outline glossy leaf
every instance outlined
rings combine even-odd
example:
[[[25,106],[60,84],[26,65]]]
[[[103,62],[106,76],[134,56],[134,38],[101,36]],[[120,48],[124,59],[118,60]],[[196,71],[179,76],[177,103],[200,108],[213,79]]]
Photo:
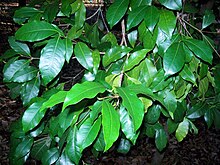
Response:
[[[134,124],[130,116],[129,115],[128,111],[123,107],[121,106],[119,111],[120,119],[121,127],[122,131],[125,135],[127,139],[128,139],[134,144],[135,144],[137,137],[138,137],[135,130],[134,129]]]
[[[154,105],[152,106],[148,109],[146,114],[145,117],[146,122],[150,124],[155,124],[158,120],[160,116],[161,111],[160,110],[160,106],[158,105]]]
[[[94,68],[93,66],[93,72],[96,74],[98,71],[100,64],[101,59],[100,54],[98,50],[94,50],[92,53],[93,63]]]
[[[76,58],[83,67],[90,71],[92,71],[93,67],[93,62],[92,53],[87,45],[81,42],[78,42],[75,47],[74,49],[74,53],[76,57]]]
[[[205,122],[207,123],[208,128],[210,128],[213,123],[214,119],[214,116],[213,109],[207,109],[207,110],[204,115]]]
[[[43,99],[38,99],[37,102],[33,103],[25,112],[22,118],[23,131],[26,132],[33,129],[34,128],[38,125],[43,117],[44,117],[45,111],[40,111],[40,109],[42,105],[45,100]]]
[[[102,151],[103,152],[105,148],[105,142],[104,138],[103,129],[102,129],[99,134],[95,142],[93,147],[94,147],[96,151]]]
[[[207,27],[214,22],[215,18],[215,16],[212,10],[206,10],[205,13],[204,17],[203,15],[202,29],[206,28]]]
[[[166,0],[159,0],[160,3],[169,9],[174,10],[181,10],[182,8],[182,0],[172,0],[174,1]]]
[[[72,40],[80,37],[83,31],[83,28],[79,29],[78,29],[76,25],[73,25],[69,31],[68,30],[67,37]]]
[[[7,66],[7,65],[5,66],[3,71],[4,73],[4,80],[5,82],[9,82],[13,79],[15,74],[20,71],[25,70],[26,66],[27,68],[30,62],[29,60],[16,60],[18,61],[14,61]]]
[[[211,49],[204,41],[195,39],[187,39],[185,40],[184,41],[184,42],[189,48],[196,56],[204,61],[209,63],[212,64],[212,58],[213,60],[212,51]]]
[[[137,35],[138,37],[137,32],[137,30],[135,30],[131,32],[128,34],[128,39],[131,46],[134,47],[137,40]]]
[[[29,81],[36,77],[38,72],[38,69],[32,66],[28,66],[26,67],[22,70],[17,71],[13,76],[11,80],[11,81],[20,83]]]
[[[180,75],[183,79],[192,83],[195,84],[196,80],[194,73],[191,71],[188,65],[189,64],[185,64],[185,65],[181,72],[180,71]]]
[[[177,127],[178,127],[178,123],[176,123],[172,120],[171,120],[169,117],[167,121],[168,133],[171,134],[176,131]]]
[[[35,8],[31,7],[23,7],[15,11],[13,18],[13,19],[15,22],[21,24],[19,23],[23,23],[26,19],[27,18],[31,17],[37,14],[43,12]],[[24,21],[20,21],[23,19]]]
[[[136,26],[144,19],[145,15],[146,14],[142,14],[147,10],[148,6],[142,6],[138,7],[134,9],[130,12],[129,13],[127,21],[127,30],[129,30],[134,27]]]
[[[185,63],[185,54],[182,43],[179,43],[179,42],[171,45],[167,50],[164,55],[163,64],[164,69],[165,71],[165,75],[172,75],[180,71],[183,67]]]
[[[132,50],[128,47],[122,46],[116,46],[108,50],[104,56],[103,57],[103,64],[105,67],[109,65],[111,63],[116,61],[120,59]]]
[[[173,119],[173,114],[175,111],[177,107],[177,99],[176,99],[174,91],[168,91],[168,90],[164,93],[166,93],[166,97],[164,98],[164,102],[168,111],[170,114]]]
[[[166,146],[168,141],[166,133],[164,129],[156,129],[155,141],[157,149],[160,151],[162,151]]]
[[[158,22],[160,17],[160,13],[158,9],[154,6],[149,6],[145,13],[145,18],[144,16],[145,23],[148,29],[149,29],[152,33],[154,29]]]
[[[40,79],[41,78],[37,77],[31,80],[32,81],[26,82],[24,85],[23,83],[23,87],[22,87],[20,92],[22,100],[24,105],[28,105],[26,104],[29,103],[31,100],[32,99],[38,96],[40,88]]]
[[[43,156],[41,160],[43,164],[44,165],[52,164],[55,163],[59,156],[59,154],[58,149],[54,147],[55,148],[52,148],[46,151]]]
[[[179,142],[180,142],[185,138],[188,133],[189,127],[189,123],[187,119],[185,119],[180,123],[179,124],[176,131],[175,135],[178,141]]]
[[[119,145],[117,149],[117,152],[124,154],[128,153],[131,147],[131,144],[129,140],[122,138],[120,141]]]
[[[56,163],[55,165],[74,165],[76,164],[71,161],[66,153],[66,149],[62,154],[59,159]]]
[[[159,28],[171,38],[171,37],[176,25],[176,18],[173,12],[171,11],[165,10],[161,10],[160,14],[160,18],[158,24]]]
[[[55,18],[57,14],[59,7],[59,1],[57,0],[53,1],[52,1],[46,5],[44,11],[43,16],[45,19],[46,20],[49,22],[53,22],[53,21]]]
[[[144,105],[142,103],[135,94],[134,92],[127,90],[129,89],[124,88],[120,87],[122,88],[117,88],[117,92],[118,92],[120,97],[121,97],[123,101],[122,100],[122,105],[126,108],[128,112],[131,117],[134,124],[134,130],[137,131],[141,125],[143,120],[144,114]]]
[[[30,51],[30,50],[27,44],[15,41],[15,38],[13,37],[9,37],[8,40],[9,43],[11,48],[16,52],[23,55],[27,56],[31,56]]]
[[[129,4],[129,0],[116,0],[108,9],[106,15],[106,17],[107,21],[110,26],[110,28],[111,28],[118,23],[125,14],[125,13],[127,10]]]
[[[43,81],[45,85],[47,84],[57,76],[61,70],[63,66],[65,61],[65,57],[66,51],[64,41],[58,37],[57,38],[51,39],[43,49],[42,49],[40,58],[39,67]]]
[[[94,98],[98,93],[102,93],[107,89],[104,86],[99,83],[95,82],[90,82],[88,81],[81,84],[77,84],[72,87],[67,93],[66,97],[64,101],[63,110],[68,106],[74,104],[75,104],[86,98],[91,99],[89,98]]]
[[[117,139],[119,135],[120,123],[119,115],[115,109],[109,102],[105,101],[103,101],[102,108],[102,121],[103,131],[105,143],[106,144],[105,147],[104,151],[107,151],[113,144]]]
[[[70,60],[72,56],[73,52],[73,45],[71,40],[67,38],[64,40],[65,46],[65,53],[66,51],[65,58],[68,63],[69,63]]]
[[[16,155],[16,159],[20,159],[29,153],[33,144],[33,140],[34,142],[33,138],[29,138],[27,137],[25,138],[20,142],[16,148],[15,153],[16,153],[15,157]]]
[[[86,9],[84,5],[84,2],[80,1],[81,4],[80,5],[79,9],[76,11],[75,16],[75,24],[78,30],[79,29],[83,26],[83,25],[85,21],[86,17]]]
[[[208,105],[206,103],[200,102],[201,103],[194,104],[194,106],[189,109],[188,109],[186,114],[187,118],[191,119],[195,119],[201,117],[203,115],[204,115],[205,110],[208,109]]]
[[[18,30],[15,34],[15,38],[18,40],[25,41],[31,41],[29,42],[39,41],[47,38],[55,34],[60,34],[60,31],[54,26],[46,22],[42,21],[34,21],[27,23],[20,28]]]
[[[127,71],[131,69],[135,66],[140,63],[140,61],[144,59],[149,51],[151,50],[148,49],[144,49],[137,51],[131,54],[127,61],[125,63],[124,67],[124,71]]]
[[[81,125],[77,134],[77,138],[79,146],[80,146],[80,150],[81,152],[87,147],[91,145],[96,138],[99,132],[101,124],[101,118],[98,118],[93,124],[90,118],[88,119]]]
[[[114,34],[110,32],[108,32],[101,40],[102,43],[106,42],[110,42],[112,46],[116,46],[117,44],[117,40]]]
[[[149,5],[151,5],[152,1],[153,0],[137,0],[139,1],[135,0],[131,0],[130,3],[131,8],[134,9],[140,6]]]

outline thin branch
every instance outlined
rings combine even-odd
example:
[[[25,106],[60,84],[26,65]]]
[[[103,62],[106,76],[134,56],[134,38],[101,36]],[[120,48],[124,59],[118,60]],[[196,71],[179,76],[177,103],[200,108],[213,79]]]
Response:
[[[104,18],[102,11],[101,9],[100,11],[101,17],[105,27],[108,33],[109,33],[109,30]]]
[[[100,13],[101,7],[101,5],[96,11],[96,12],[92,14],[92,15],[85,19],[87,20],[92,19],[99,11]]]
[[[126,38],[125,27],[125,23],[124,18],[121,23],[122,33],[122,38],[120,46],[121,45],[122,46],[124,42],[125,46],[127,46]]]

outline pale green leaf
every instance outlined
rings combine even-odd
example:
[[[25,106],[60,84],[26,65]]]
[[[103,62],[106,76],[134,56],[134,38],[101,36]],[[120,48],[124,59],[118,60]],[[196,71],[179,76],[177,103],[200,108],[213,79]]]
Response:
[[[64,101],[63,108],[62,107],[63,111],[67,106],[74,104],[75,104],[86,98],[94,98],[98,93],[102,93],[107,89],[104,86],[99,83],[95,82],[91,82],[87,81],[81,84],[77,84],[72,87],[67,93],[66,97]]]
[[[115,109],[109,102],[105,101],[103,101],[102,108],[102,121],[103,131],[105,143],[106,144],[105,147],[104,151],[107,151],[113,144],[117,139],[119,135],[120,123],[119,115],[117,111]]]
[[[179,124],[176,131],[175,135],[178,141],[179,142],[180,142],[185,138],[188,133],[189,127],[189,123],[187,119],[185,119],[180,123]]]
[[[127,10],[129,4],[129,0],[115,0],[113,4],[109,7],[107,11],[106,16],[107,21],[110,26],[110,28],[111,28],[118,23],[125,14]]]
[[[58,38],[51,39],[43,49],[42,49],[40,58],[39,67],[43,81],[45,85],[47,84],[57,76],[61,70],[63,66],[65,61],[65,57],[66,51],[64,41],[57,37]]]

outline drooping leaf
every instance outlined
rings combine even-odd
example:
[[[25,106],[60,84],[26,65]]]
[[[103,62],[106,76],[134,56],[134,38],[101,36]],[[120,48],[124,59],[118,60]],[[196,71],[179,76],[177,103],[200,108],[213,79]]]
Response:
[[[71,161],[66,152],[66,149],[62,154],[58,160],[55,165],[75,165],[75,163]]]
[[[63,66],[65,61],[65,57],[66,51],[64,41],[58,37],[57,38],[51,39],[43,49],[42,49],[40,58],[39,67],[43,81],[45,85],[47,84],[57,76],[61,70]]]
[[[86,98],[94,98],[98,93],[102,93],[107,89],[104,86],[99,83],[95,82],[91,82],[87,81],[81,84],[77,84],[72,87],[67,93],[66,97],[64,101],[63,108],[62,108],[63,110],[68,106],[72,104],[75,104]]]
[[[99,151],[103,152],[105,148],[105,142],[104,137],[103,130],[102,128],[95,142],[93,147],[94,147],[96,151]]]
[[[80,1],[81,4],[80,5],[79,9],[76,11],[75,16],[75,24],[77,29],[80,29],[83,25],[85,21],[86,17],[86,9],[84,3],[85,2]]]
[[[40,98],[38,98],[35,103],[32,104],[25,112],[22,118],[22,123],[24,132],[26,132],[32,129],[37,126],[40,122],[42,118],[43,118],[46,111],[40,111],[40,109],[42,105],[45,100]]]
[[[153,0],[137,0],[139,1],[135,0],[131,0],[130,3],[131,8],[134,9],[140,6],[149,5],[151,5],[152,1]]]
[[[115,0],[113,4],[109,7],[106,14],[106,18],[110,27],[111,28],[119,22],[124,15],[127,10],[129,4],[129,0]]]
[[[137,30],[135,30],[131,32],[128,34],[128,39],[131,46],[134,47],[137,40],[138,35],[137,34]]]
[[[128,153],[130,150],[131,146],[131,142],[129,140],[122,138],[121,139],[119,145],[117,149],[117,152],[124,154]]]
[[[155,124],[158,120],[160,116],[161,111],[160,110],[160,106],[158,105],[154,105],[152,106],[148,109],[146,114],[145,117],[145,121],[150,124]]]
[[[66,51],[65,58],[68,63],[69,63],[70,60],[72,56],[73,52],[73,46],[72,41],[68,38],[67,38],[64,40],[65,44],[65,53]]]
[[[117,40],[114,34],[110,32],[108,32],[101,40],[102,43],[106,42],[110,42],[112,46],[116,46],[117,44]]]
[[[210,47],[210,46],[207,45],[204,41],[190,38],[191,39],[185,39],[184,42],[195,55],[199,58],[211,64],[212,64],[212,58],[213,60],[212,51]]]
[[[22,69],[24,70],[18,70],[13,76],[11,80],[11,81],[21,83],[29,81],[36,77],[38,72],[39,72],[38,69],[32,66],[28,66],[24,68]]]
[[[182,43],[178,42],[171,45],[167,50],[164,55],[163,64],[164,69],[165,71],[165,75],[172,75],[180,71],[183,67],[185,63],[185,54]]]
[[[121,127],[122,131],[125,135],[127,139],[128,139],[134,144],[135,144],[137,137],[138,137],[135,130],[134,129],[134,124],[130,116],[129,115],[128,111],[124,108],[126,107],[121,106],[119,111],[120,119]]]
[[[184,68],[181,70],[180,75],[183,79],[192,83],[195,84],[196,80],[194,73],[191,71],[188,64],[185,64]]]
[[[215,16],[212,10],[206,10],[205,13],[204,17],[203,15],[202,29],[206,28],[207,27],[214,22],[215,18]]]
[[[172,36],[172,34],[176,26],[176,18],[173,12],[171,11],[165,10],[161,10],[160,13],[160,18],[158,24],[159,28],[165,33],[167,34],[167,36],[171,38]]]
[[[140,61],[144,59],[149,51],[151,50],[148,49],[144,49],[137,51],[131,54],[127,61],[125,63],[124,67],[124,71],[127,71],[131,69],[135,66],[140,63]]]
[[[167,123],[168,129],[168,133],[171,134],[176,131],[177,127],[178,127],[178,123],[176,123],[172,120],[169,118],[168,117]]]
[[[82,152],[85,148],[91,145],[97,136],[99,132],[101,124],[101,118],[98,118],[93,124],[90,118],[89,118],[81,125],[77,134],[77,140],[80,147],[80,151]]]
[[[46,22],[42,21],[33,21],[28,23],[27,23],[20,28],[18,30],[15,34],[15,39],[23,41],[31,41],[29,42],[39,41],[47,38],[55,34],[60,34],[60,31],[54,26]]]
[[[83,67],[92,72],[93,66],[93,62],[92,53],[87,45],[81,42],[78,42],[75,47],[74,49],[74,53],[76,57],[76,58]]]
[[[93,64],[94,68],[93,66],[93,72],[96,74],[98,71],[100,64],[101,59],[100,54],[101,53],[97,50],[95,50],[92,52]]]
[[[168,111],[172,118],[173,118],[173,114],[175,111],[177,107],[177,99],[176,99],[174,91],[168,91],[168,90],[164,93],[166,93],[166,97],[164,98],[164,102]]]
[[[204,115],[205,110],[208,109],[209,109],[207,104],[204,102],[200,102],[196,104],[189,109],[187,111],[186,115],[188,119],[195,119],[201,117],[203,115]]]
[[[120,59],[125,55],[131,51],[131,48],[123,46],[116,46],[112,48],[105,52],[107,53],[103,56],[103,66],[105,66],[105,67],[109,65],[111,63],[116,61]]]
[[[26,66],[27,68],[30,62],[30,60],[18,60],[16,61],[12,61],[12,63],[7,63],[10,65],[5,65],[3,72],[4,74],[4,80],[5,82],[9,82],[13,79],[15,74],[20,71],[25,70]]]
[[[30,81],[25,83],[21,89],[21,91],[20,92],[23,103],[25,105],[31,101],[31,99],[37,97],[40,89],[40,79],[37,75],[37,77]]]
[[[207,109],[207,110],[204,115],[205,122],[207,123],[208,128],[210,128],[213,123],[214,119],[213,109],[209,109],[211,108]]]
[[[180,142],[185,138],[188,133],[189,127],[189,123],[187,119],[185,119],[180,123],[179,124],[176,131],[175,135],[178,141],[179,142]]]
[[[122,100],[122,105],[127,109],[129,114],[131,117],[134,124],[134,129],[136,132],[139,128],[141,126],[144,115],[144,106],[143,104],[138,98],[134,92],[128,90],[128,89],[120,87],[121,88],[117,88],[117,92],[118,92],[123,101]]]
[[[102,122],[104,138],[105,144],[106,144],[105,147],[104,151],[107,151],[113,144],[117,139],[119,135],[120,123],[119,115],[115,109],[109,102],[105,101],[103,101],[102,106]]]
[[[53,22],[53,21],[55,18],[57,14],[59,7],[59,1],[57,0],[49,2],[46,6],[45,4],[45,6],[43,15],[46,21],[47,20],[49,22]]]
[[[16,52],[23,55],[27,56],[31,56],[30,51],[30,50],[27,44],[16,41],[15,42],[15,38],[13,37],[9,37],[8,40],[9,43],[11,48]]]
[[[44,165],[52,164],[56,162],[56,161],[59,157],[59,153],[57,148],[55,147],[53,148],[52,148],[46,151],[43,156],[41,160],[43,164]]]
[[[160,3],[169,9],[174,10],[181,10],[182,8],[182,0],[172,0],[174,1],[166,0],[159,0]]]
[[[155,141],[157,149],[160,151],[162,151],[166,146],[168,141],[166,133],[164,129],[156,129]]]
[[[129,30],[134,27],[136,26],[144,19],[145,15],[146,14],[142,14],[148,9],[148,6],[142,6],[138,7],[134,9],[130,12],[129,13],[127,21],[127,30]]]
[[[147,10],[145,12],[145,18],[144,16],[145,23],[148,29],[149,29],[152,33],[154,29],[159,20],[160,16],[160,13],[158,9],[154,6],[149,6]]]

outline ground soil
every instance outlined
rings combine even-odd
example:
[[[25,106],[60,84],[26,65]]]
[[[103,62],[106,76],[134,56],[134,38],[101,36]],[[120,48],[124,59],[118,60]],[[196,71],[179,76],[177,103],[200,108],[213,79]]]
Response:
[[[84,163],[96,165],[130,165],[128,164],[137,165],[158,164],[162,164],[167,165],[172,164],[172,165],[176,164],[180,165],[191,164],[209,165],[220,164],[220,130],[216,130],[215,128],[207,129],[207,127],[204,123],[203,119],[196,121],[196,125],[200,132],[196,135],[190,134],[180,143],[177,142],[174,136],[171,135],[169,138],[169,143],[166,149],[161,153],[157,151],[154,143],[154,139],[150,139],[146,137],[142,137],[138,140],[136,145],[132,147],[129,153],[125,155],[117,153],[114,148],[110,151],[98,157],[94,157],[89,150],[86,151],[82,162]],[[10,99],[10,92],[6,86],[3,82],[2,70],[3,66],[3,62],[1,62],[0,67],[0,136],[0,165],[8,165],[9,163],[8,157],[9,151],[9,147],[10,133],[9,128],[12,122],[18,119],[24,111],[20,99]],[[17,6],[11,7],[0,6],[0,30],[1,34],[0,39],[0,54],[2,55],[4,51],[8,48],[7,37],[13,34],[16,29],[16,27],[12,22],[11,12],[7,11],[13,11]],[[79,73],[80,66],[73,62],[72,68],[67,68],[67,70],[74,72],[74,68]],[[34,164],[32,159],[29,164]]]

